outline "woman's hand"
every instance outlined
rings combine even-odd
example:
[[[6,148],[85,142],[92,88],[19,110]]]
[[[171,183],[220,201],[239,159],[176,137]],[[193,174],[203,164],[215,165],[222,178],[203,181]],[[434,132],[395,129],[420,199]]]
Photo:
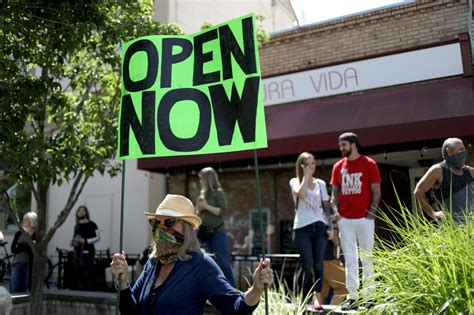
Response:
[[[308,165],[301,165],[303,172],[304,178],[308,179],[312,178],[313,174],[314,174],[315,170],[314,166],[310,164],[306,164]]]
[[[269,285],[273,284],[274,279],[273,276],[273,271],[270,267],[270,263],[271,263],[270,259],[266,258],[265,260],[261,260],[259,264],[254,272],[252,277],[253,281],[253,286],[257,288],[258,289],[263,291],[265,285]]]
[[[334,236],[334,230],[332,229],[328,229],[327,232],[327,239],[329,240],[333,240]]]
[[[433,218],[439,220],[444,220],[445,218],[445,213],[444,215],[443,211],[433,211]]]
[[[252,287],[244,294],[244,298],[246,305],[251,306],[256,305],[259,301],[264,291],[265,286],[269,286],[269,285],[273,284],[274,280],[273,271],[270,267],[270,259],[266,258],[265,260],[261,260],[258,266],[254,272],[252,278],[253,282]]]
[[[204,198],[200,197],[199,197],[196,202],[196,208],[198,212],[199,213],[208,208],[209,205],[208,205],[206,200]]]
[[[125,253],[123,250],[121,254],[117,253],[113,255],[112,261],[110,265],[113,276],[118,279],[120,275],[121,283],[121,290],[127,289],[128,262],[127,264]]]

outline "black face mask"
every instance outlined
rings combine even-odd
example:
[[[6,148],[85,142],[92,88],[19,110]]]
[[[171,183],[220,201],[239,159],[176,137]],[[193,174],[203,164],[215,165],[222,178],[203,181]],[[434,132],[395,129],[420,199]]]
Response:
[[[454,155],[448,156],[445,157],[445,161],[448,167],[451,168],[459,169],[463,167],[464,166],[467,159],[467,151],[463,151]]]
[[[85,215],[81,216],[78,216],[78,219],[81,220],[85,219],[87,216]]]

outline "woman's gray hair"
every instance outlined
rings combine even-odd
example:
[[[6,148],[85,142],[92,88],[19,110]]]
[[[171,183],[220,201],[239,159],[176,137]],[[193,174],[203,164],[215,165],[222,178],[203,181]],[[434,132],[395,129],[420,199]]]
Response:
[[[180,249],[177,254],[177,259],[181,261],[186,261],[192,258],[191,254],[195,252],[199,252],[201,250],[199,241],[196,236],[195,230],[193,228],[189,223],[185,221],[181,221],[183,226],[184,243]],[[156,258],[156,245],[154,240],[151,245],[152,251],[149,257]]]
[[[37,226],[37,214],[34,212],[28,212],[24,214],[24,217],[28,218],[29,221],[31,225],[35,230]]]

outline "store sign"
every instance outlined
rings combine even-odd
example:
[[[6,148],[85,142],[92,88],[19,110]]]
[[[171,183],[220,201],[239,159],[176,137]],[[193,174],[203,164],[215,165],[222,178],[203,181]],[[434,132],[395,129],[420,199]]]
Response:
[[[122,45],[122,92],[118,136],[119,159],[203,154],[247,150],[267,147],[267,142],[257,41],[254,16],[250,14],[195,34],[182,36],[147,36],[138,38]]]
[[[328,67],[263,79],[264,105],[274,105],[347,93],[403,84],[463,74],[462,60],[460,43],[441,46],[376,58]]]

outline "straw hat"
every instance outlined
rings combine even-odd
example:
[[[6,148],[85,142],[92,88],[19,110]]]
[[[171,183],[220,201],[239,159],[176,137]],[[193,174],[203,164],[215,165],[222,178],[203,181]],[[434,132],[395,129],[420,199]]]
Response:
[[[179,195],[168,194],[165,198],[156,209],[155,213],[145,212],[145,216],[149,219],[154,219],[159,216],[176,217],[182,220],[187,222],[192,225],[194,229],[198,228],[202,221],[198,216],[194,214],[194,207],[191,201],[187,198],[183,196]]]

